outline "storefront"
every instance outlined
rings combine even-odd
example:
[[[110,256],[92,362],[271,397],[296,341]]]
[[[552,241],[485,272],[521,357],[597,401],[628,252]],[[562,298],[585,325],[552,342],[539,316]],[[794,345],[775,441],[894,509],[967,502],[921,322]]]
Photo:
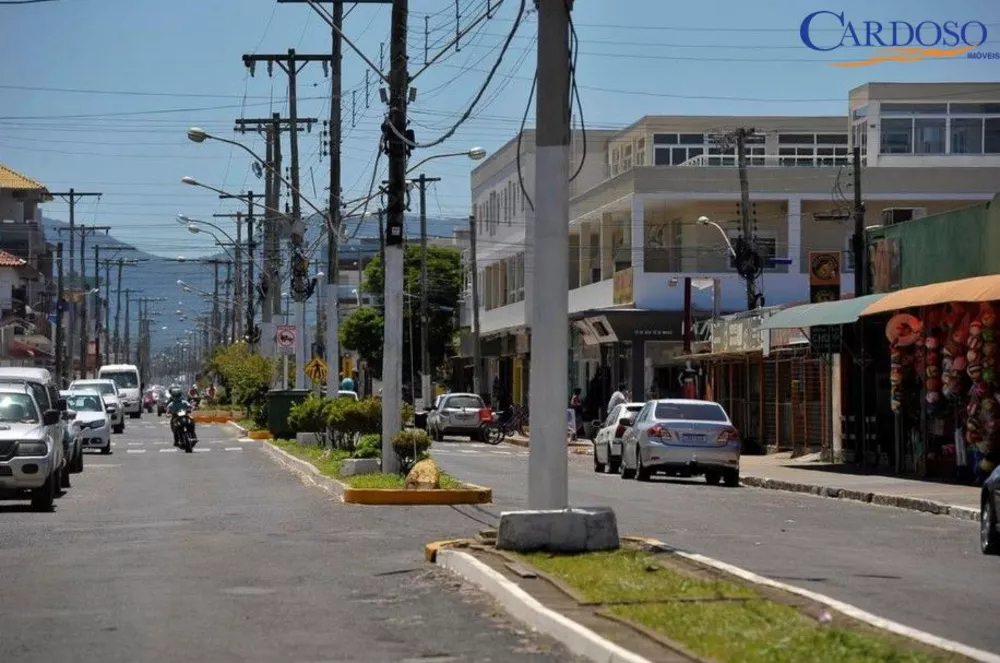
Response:
[[[1000,322],[1000,275],[990,275],[909,288],[883,295],[860,314],[883,333],[870,345],[878,403],[879,431],[889,441],[878,449],[880,464],[889,463],[896,472],[930,478],[958,478],[972,481],[985,477],[1000,461]]]

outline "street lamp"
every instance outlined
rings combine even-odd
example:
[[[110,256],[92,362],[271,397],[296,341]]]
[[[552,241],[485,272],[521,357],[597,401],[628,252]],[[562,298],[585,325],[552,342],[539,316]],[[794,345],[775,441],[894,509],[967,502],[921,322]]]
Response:
[[[712,226],[717,229],[722,236],[727,247],[731,255],[736,258],[737,254],[730,240],[728,235],[722,227],[718,223],[713,221],[706,216],[700,216],[697,221],[697,224],[703,226],[707,225]]]
[[[424,164],[430,161],[443,158],[465,156],[474,161],[482,160],[487,154],[486,148],[475,146],[463,152],[457,152],[440,154],[429,156],[407,169],[407,173],[414,171]]]

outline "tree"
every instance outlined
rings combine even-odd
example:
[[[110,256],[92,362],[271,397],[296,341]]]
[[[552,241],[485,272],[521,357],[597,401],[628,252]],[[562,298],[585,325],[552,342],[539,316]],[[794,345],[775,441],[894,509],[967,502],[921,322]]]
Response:
[[[455,329],[455,315],[464,286],[464,273],[460,251],[450,247],[428,246],[428,343],[432,372],[452,355]],[[410,318],[412,314],[413,346],[413,359],[419,373],[421,334],[425,333],[420,310],[422,252],[419,245],[406,245],[404,256],[404,312],[403,327],[400,331],[403,339],[403,368],[404,382],[408,382],[411,370],[410,361]],[[349,316],[342,326],[341,341],[344,347],[356,351],[374,370],[377,376],[381,376],[384,320],[380,308],[362,307]],[[380,256],[376,256],[365,268],[362,286],[363,291],[380,297],[384,291],[384,271]]]

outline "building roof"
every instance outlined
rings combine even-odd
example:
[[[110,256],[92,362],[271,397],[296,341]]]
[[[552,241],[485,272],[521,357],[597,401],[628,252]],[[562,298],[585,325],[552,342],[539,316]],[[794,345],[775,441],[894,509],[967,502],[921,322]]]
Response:
[[[47,188],[42,184],[13,170],[0,162],[0,189],[6,189],[24,191],[36,191],[48,194]]]
[[[20,267],[26,265],[28,262],[9,252],[0,249],[0,267]]]

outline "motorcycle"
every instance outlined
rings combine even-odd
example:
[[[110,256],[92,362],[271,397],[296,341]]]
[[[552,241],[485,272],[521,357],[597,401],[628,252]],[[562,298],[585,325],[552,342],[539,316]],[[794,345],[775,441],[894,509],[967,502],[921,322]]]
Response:
[[[186,453],[192,453],[197,441],[193,434],[193,422],[189,414],[186,410],[181,410],[174,415],[171,422],[171,426],[177,429],[177,445]]]

